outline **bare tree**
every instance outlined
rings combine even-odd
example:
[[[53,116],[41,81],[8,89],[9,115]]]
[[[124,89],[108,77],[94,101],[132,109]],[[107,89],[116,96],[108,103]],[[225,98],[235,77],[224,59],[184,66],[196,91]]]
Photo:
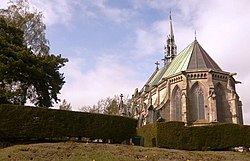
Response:
[[[27,0],[9,0],[9,4],[7,9],[0,9],[0,15],[4,17],[7,21],[8,24],[22,30],[24,33],[24,40],[25,46],[26,46],[32,50],[36,55],[45,55],[49,54],[49,43],[48,39],[46,39],[45,33],[46,27],[42,20],[43,20],[43,17],[42,12],[40,12],[35,9],[30,9],[29,1]]]
[[[62,103],[59,107],[60,110],[66,110],[71,111],[72,109],[71,104],[70,103],[66,103],[68,102],[64,99],[62,102]]]
[[[92,108],[91,106],[83,106],[77,109],[80,111],[83,112],[90,112]]]
[[[87,112],[100,113],[108,114],[113,115],[117,115],[119,114],[119,110],[120,98],[118,95],[113,96],[115,97],[108,97],[104,99],[100,99],[95,105],[91,106],[81,106],[83,107],[79,108],[79,111]],[[129,106],[130,106],[130,102],[129,95],[127,95],[127,96],[123,98],[123,101],[124,105]]]

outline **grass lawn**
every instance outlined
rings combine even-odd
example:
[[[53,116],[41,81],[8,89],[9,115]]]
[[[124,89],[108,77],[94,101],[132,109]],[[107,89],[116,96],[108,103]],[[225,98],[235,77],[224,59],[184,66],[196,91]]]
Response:
[[[177,161],[215,161],[250,161],[250,153],[246,152],[240,153],[241,152],[218,151],[189,151],[169,149],[155,148],[150,148],[135,146],[124,145],[106,144],[101,144],[69,142],[63,142],[59,143],[46,143],[23,145],[16,145],[1,149],[0,150],[0,160],[3,161],[13,160],[14,161],[25,161],[29,160],[42,161],[59,161],[63,160],[80,161],[134,161],[138,160],[143,161],[170,161],[168,160]]]

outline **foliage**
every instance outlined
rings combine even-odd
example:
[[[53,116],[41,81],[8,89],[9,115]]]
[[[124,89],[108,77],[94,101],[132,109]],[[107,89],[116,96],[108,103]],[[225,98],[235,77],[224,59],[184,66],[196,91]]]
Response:
[[[159,147],[179,149],[192,150],[221,150],[228,149],[233,147],[242,146],[249,147],[250,143],[250,126],[234,124],[218,124],[202,126],[184,126],[184,122],[165,122],[161,123],[153,124],[144,126],[136,130],[138,135],[144,137],[145,145],[150,146],[154,146],[150,143],[155,136],[156,140],[156,146]]]
[[[67,101],[65,99],[63,100],[61,105],[59,105],[59,109],[61,110],[65,110],[70,111],[72,110],[72,107],[70,103],[67,103]]]
[[[134,119],[118,116],[90,113],[77,112],[61,110],[48,109],[28,107],[26,106],[4,105],[0,105],[0,140],[5,140],[28,139],[34,138],[38,139],[49,138],[74,137],[87,137],[93,139],[111,139],[116,142],[120,142],[124,140],[134,136],[136,132],[137,121]]]
[[[119,113],[119,109],[120,97],[117,95],[113,96],[115,97],[108,97],[104,99],[100,99],[95,105],[91,106],[82,106],[79,110],[84,112],[101,113],[113,115],[118,115]],[[124,106],[129,107],[130,107],[130,100],[128,95],[127,97],[123,98],[123,100]]]
[[[24,33],[24,42],[23,42],[25,46],[31,49],[31,51],[37,55],[45,55],[49,54],[49,41],[46,39],[45,34],[46,25],[42,22],[43,14],[34,9],[31,11],[28,0],[13,0],[15,1],[10,0],[9,5],[7,9],[1,9],[0,11],[0,15],[6,19],[8,25],[13,26],[23,31]]]
[[[152,147],[156,146],[155,143],[156,145],[157,132],[157,128],[156,124],[148,124],[146,125],[141,128],[137,128],[137,134],[138,136],[142,136],[144,139],[144,146],[148,147]]]
[[[14,103],[18,102],[25,103],[25,99],[23,97],[23,91],[17,86],[25,86],[25,84],[21,84],[17,77],[23,74],[19,72],[23,67],[24,69],[24,62],[19,60],[19,57],[23,57],[25,58],[29,55],[29,51],[22,45],[23,39],[22,35],[22,31],[15,28],[7,25],[4,19],[0,18],[0,99],[1,103]]]
[[[17,17],[23,14],[28,14],[29,12],[21,8],[24,1],[18,1],[19,9],[17,9],[17,13],[10,14],[8,18],[8,12],[4,10],[0,11],[1,15],[0,30],[0,103],[25,104],[28,98],[32,104],[33,103],[38,106],[45,107],[50,107],[53,105],[53,101],[57,102],[59,100],[57,96],[59,93],[64,83],[65,83],[63,74],[59,72],[59,69],[65,65],[68,60],[60,56],[62,55],[50,55],[41,49],[38,49],[40,54],[34,54],[35,50],[35,45],[27,44],[26,40],[28,36],[35,38],[33,39],[38,39],[36,37],[43,39],[44,34],[38,31],[32,31],[36,27],[33,25],[29,26],[26,31],[21,27],[15,24],[14,21],[20,22]],[[27,21],[27,24],[23,25],[26,26],[33,23]],[[37,41],[32,39],[30,41],[35,43]],[[13,10],[16,7],[12,6]],[[26,23],[25,17],[23,18]],[[34,33],[39,35],[33,35]],[[39,40],[44,42],[44,40]],[[28,50],[27,45],[29,48]]]
[[[118,111],[119,107],[119,104],[116,99],[112,99],[114,100],[111,100],[109,105],[106,107],[104,112],[105,114],[116,115],[120,112]]]
[[[92,112],[91,109],[92,111],[92,107],[91,106],[87,106],[85,105],[77,109],[80,111],[83,112]],[[93,111],[93,113],[94,113],[94,112]]]

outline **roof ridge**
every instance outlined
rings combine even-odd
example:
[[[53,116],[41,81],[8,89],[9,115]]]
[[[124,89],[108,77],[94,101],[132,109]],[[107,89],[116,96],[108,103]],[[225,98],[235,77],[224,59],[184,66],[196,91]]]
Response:
[[[196,41],[196,45],[198,50],[199,50],[201,54],[200,54],[202,58],[202,60],[205,65],[206,68],[208,66],[204,58],[204,55],[206,58],[206,53],[205,50],[201,50],[203,49],[199,43],[200,42]],[[199,69],[198,65],[197,64],[197,69]],[[205,55],[203,54],[204,52],[205,54]]]
[[[198,45],[200,46],[200,48],[204,54],[204,55],[201,56],[205,56],[205,57],[209,62],[212,67],[212,68],[217,69],[222,71],[222,70],[219,66],[211,57],[202,47],[203,46]],[[206,62],[205,62],[207,66],[208,66]]]

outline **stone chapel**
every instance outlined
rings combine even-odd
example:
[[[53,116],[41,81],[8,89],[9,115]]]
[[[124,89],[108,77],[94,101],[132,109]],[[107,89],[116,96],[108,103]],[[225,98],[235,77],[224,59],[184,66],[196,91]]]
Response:
[[[136,89],[132,97],[134,113],[134,117],[139,120],[139,126],[140,126],[161,121],[180,121],[185,122],[186,125],[201,125],[219,122],[220,123],[228,123],[243,124],[242,108],[242,104],[236,91],[235,85],[240,82],[236,81],[233,76],[237,74],[224,71],[218,65],[208,54],[202,47],[196,39],[177,55],[177,47],[175,42],[171,15],[170,13],[169,28],[169,32],[164,49],[164,66],[160,69],[158,61],[156,64],[156,68],[141,90]]]

